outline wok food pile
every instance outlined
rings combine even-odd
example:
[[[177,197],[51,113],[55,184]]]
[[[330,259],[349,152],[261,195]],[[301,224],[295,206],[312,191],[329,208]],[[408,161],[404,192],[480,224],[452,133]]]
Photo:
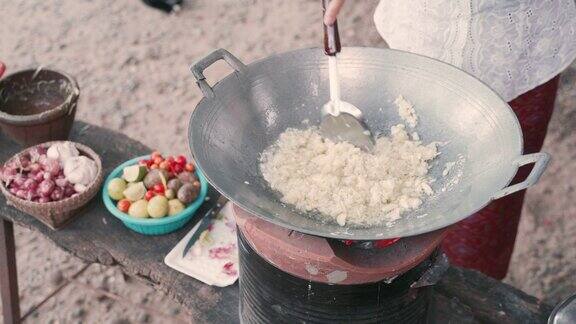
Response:
[[[391,127],[390,136],[382,136],[378,138],[373,152],[367,152],[347,142],[334,142],[321,136],[317,128],[302,130],[290,128],[281,134],[279,140],[263,153],[260,166],[264,178],[272,188],[280,193],[282,202],[294,205],[303,212],[317,211],[326,217],[333,219],[341,226],[348,224],[371,225],[386,223],[390,225],[406,211],[417,209],[427,197],[434,193],[430,185],[435,179],[428,174],[430,161],[438,155],[437,143],[424,144],[415,130],[417,117],[413,106],[404,97],[399,97],[396,102],[400,116],[404,122]]]

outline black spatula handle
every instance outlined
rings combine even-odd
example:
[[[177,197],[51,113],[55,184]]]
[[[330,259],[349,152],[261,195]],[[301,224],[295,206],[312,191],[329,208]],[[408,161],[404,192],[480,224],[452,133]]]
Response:
[[[323,23],[324,33],[324,49],[326,55],[335,55],[341,51],[341,46],[337,22],[335,21],[331,26],[327,26],[327,25]],[[323,17],[330,1],[331,0],[321,0],[323,8]]]

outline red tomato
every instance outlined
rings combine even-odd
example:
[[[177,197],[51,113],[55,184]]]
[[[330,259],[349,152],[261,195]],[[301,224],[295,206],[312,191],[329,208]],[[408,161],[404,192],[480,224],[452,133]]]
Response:
[[[179,174],[179,173],[183,172],[184,168],[182,165],[178,164],[177,164],[173,166],[173,171],[175,174]]]
[[[175,159],[175,160],[177,164],[184,166],[187,162],[187,160],[185,156],[181,155],[179,156]]]
[[[169,165],[168,161],[165,160],[163,161],[159,164],[159,168],[162,169],[167,170],[169,166]]]
[[[158,157],[162,158],[162,156],[158,151],[154,151],[151,155],[151,159],[154,159]]]
[[[195,171],[195,167],[194,165],[189,163],[190,164],[186,164],[185,169],[185,170],[189,172],[193,172]]]
[[[148,190],[145,195],[145,200],[149,201],[151,199],[155,196],[155,192],[152,190]]]
[[[175,160],[173,156],[170,156],[166,158],[166,162],[167,161],[172,164]]]
[[[160,193],[164,193],[165,192],[165,188],[163,184],[159,183],[153,186],[153,191],[158,194]]]
[[[162,157],[160,156],[156,156],[158,157],[153,158],[154,164],[159,164],[164,161]]]
[[[117,207],[121,212],[126,213],[127,213],[131,205],[131,203],[130,201],[126,199],[123,199],[119,201],[118,200]]]

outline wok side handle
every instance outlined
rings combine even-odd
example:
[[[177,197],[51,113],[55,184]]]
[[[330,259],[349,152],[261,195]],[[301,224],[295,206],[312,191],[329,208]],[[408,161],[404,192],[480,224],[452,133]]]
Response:
[[[233,55],[224,49],[217,49],[191,66],[190,69],[195,79],[198,86],[202,92],[205,97],[210,98],[216,97],[212,88],[208,83],[203,73],[206,68],[207,68],[219,60],[223,60],[233,69],[237,72],[244,72],[246,69],[246,65]]]
[[[536,184],[544,172],[550,160],[550,155],[544,152],[535,153],[521,156],[515,162],[518,167],[534,163],[535,164],[531,172],[528,176],[524,181],[502,189],[493,196],[494,200],[528,188]]]

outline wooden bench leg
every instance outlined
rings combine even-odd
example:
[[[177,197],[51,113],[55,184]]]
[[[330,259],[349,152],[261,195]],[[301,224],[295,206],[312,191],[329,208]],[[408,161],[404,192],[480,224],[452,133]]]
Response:
[[[20,323],[20,317],[19,298],[16,267],[15,247],[13,223],[0,217],[0,294],[2,302],[3,319],[5,324],[9,324]]]

